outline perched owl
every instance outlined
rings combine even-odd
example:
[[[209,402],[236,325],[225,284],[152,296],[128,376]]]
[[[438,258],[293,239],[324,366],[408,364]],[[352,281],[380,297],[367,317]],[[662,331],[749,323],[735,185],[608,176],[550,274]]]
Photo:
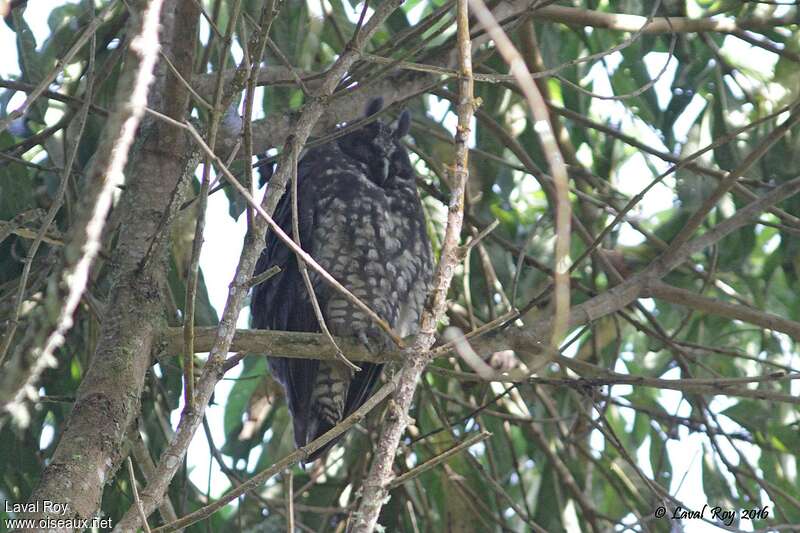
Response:
[[[410,128],[409,112],[403,112],[396,123],[390,125],[378,120],[327,144],[309,150],[299,163],[297,188],[299,235],[302,248],[341,283],[379,315],[401,336],[415,334],[432,275],[432,257],[423,212],[415,183],[416,174],[400,141]],[[382,370],[382,364],[360,363],[360,372],[354,372],[341,362],[269,357],[269,365],[274,377],[283,385],[293,422],[295,444],[301,447],[323,434],[364,403],[371,394]],[[251,306],[252,326],[261,329],[314,332],[321,331],[298,266],[296,255],[271,232],[256,267],[256,275],[277,264],[281,269],[280,273],[254,288]],[[333,335],[354,338],[375,354],[392,347],[391,339],[359,309],[309,268],[308,272],[326,323]],[[292,235],[291,195],[288,188],[275,210],[274,219],[288,235]],[[378,98],[369,104],[366,115],[371,116],[380,110],[383,102]],[[307,461],[313,461],[333,445],[334,441],[310,456]]]

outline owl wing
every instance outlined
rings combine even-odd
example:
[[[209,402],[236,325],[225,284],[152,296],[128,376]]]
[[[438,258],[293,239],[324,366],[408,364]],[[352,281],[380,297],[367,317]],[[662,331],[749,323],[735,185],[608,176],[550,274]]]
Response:
[[[252,326],[259,329],[305,332],[319,332],[320,330],[306,287],[297,265],[297,256],[271,231],[267,234],[265,248],[256,265],[255,273],[259,274],[274,266],[280,267],[280,272],[254,288],[251,305]],[[305,435],[305,426],[309,418],[309,404],[319,364],[319,360],[278,357],[268,357],[271,374],[283,385],[294,424],[294,435]],[[310,249],[315,217],[313,204],[303,183],[305,172],[298,172],[298,221],[300,241],[304,249]],[[275,222],[287,235],[292,235],[292,214],[291,195],[288,190],[280,200],[273,215]],[[318,300],[323,307],[329,290],[310,269],[309,274]]]
[[[383,364],[379,364],[363,362],[358,362],[357,365],[361,368],[360,372],[355,373],[349,387],[344,409],[344,417],[348,416],[362,405],[369,397],[382,372]]]

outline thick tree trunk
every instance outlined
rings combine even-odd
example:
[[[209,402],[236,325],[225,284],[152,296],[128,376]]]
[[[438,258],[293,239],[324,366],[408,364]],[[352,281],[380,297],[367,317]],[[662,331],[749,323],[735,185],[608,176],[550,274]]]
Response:
[[[165,249],[171,216],[166,217],[180,204],[180,192],[188,151],[188,141],[183,131],[158,121],[140,128],[140,135],[146,135],[127,172],[125,193],[118,207],[119,232],[118,243],[113,253],[112,282],[99,341],[79,390],[73,410],[50,464],[44,471],[40,484],[31,497],[31,502],[48,500],[69,505],[67,510],[56,518],[90,518],[98,511],[105,485],[114,475],[125,456],[123,452],[126,433],[137,415],[146,371],[150,365],[152,344],[162,326],[164,307],[157,280],[165,274]],[[166,0],[162,9],[160,40],[164,51],[187,79],[191,78],[198,17],[196,5],[192,0]],[[162,63],[157,70],[156,81],[150,89],[149,106],[180,121],[184,118],[188,104],[188,93],[172,74],[167,74]],[[132,87],[126,85],[139,68],[139,60],[130,52],[118,91],[120,105],[126,105]],[[41,512],[36,518],[56,515]],[[108,131],[107,135],[116,137],[117,131]]]

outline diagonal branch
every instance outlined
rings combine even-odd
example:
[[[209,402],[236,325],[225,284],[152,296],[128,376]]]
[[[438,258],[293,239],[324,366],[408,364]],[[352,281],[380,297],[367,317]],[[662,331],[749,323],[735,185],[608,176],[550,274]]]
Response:
[[[651,283],[645,291],[654,297],[674,304],[683,306],[703,312],[742,321],[775,331],[785,333],[800,342],[800,323],[777,315],[746,306],[732,303],[705,296],[694,291],[672,286],[659,281]]]
[[[570,315],[569,328],[576,327],[622,309],[638,299],[649,284],[659,280],[686,261],[690,256],[705,249],[751,221],[762,212],[782,201],[800,192],[800,178],[796,178],[777,187],[735,212],[733,216],[716,225],[701,235],[653,261],[648,267],[607,291],[572,308]],[[534,339],[540,337],[542,331],[549,331],[551,318],[544,318],[528,323],[529,331],[525,333]]]

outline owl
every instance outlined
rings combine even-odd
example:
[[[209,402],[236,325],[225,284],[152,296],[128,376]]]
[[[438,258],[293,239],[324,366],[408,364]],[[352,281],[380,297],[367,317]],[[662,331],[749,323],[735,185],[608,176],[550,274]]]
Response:
[[[333,141],[309,150],[298,163],[297,184],[299,243],[329,273],[381,317],[402,337],[415,334],[432,278],[432,256],[422,207],[415,183],[416,175],[400,139],[409,131],[410,116],[405,110],[392,125],[378,119]],[[325,433],[366,401],[380,376],[383,364],[357,363],[361,370],[356,372],[341,361],[288,358],[271,355],[268,359],[271,373],[283,386],[292,418],[295,444],[300,448]],[[252,327],[261,329],[310,332],[321,331],[294,253],[271,231],[256,267],[256,275],[276,265],[281,272],[254,288],[251,302]],[[391,338],[359,308],[309,268],[308,272],[326,324],[334,336],[351,337],[374,354],[393,348]],[[289,187],[275,209],[274,220],[287,234],[292,235],[292,205]],[[382,108],[381,99],[369,103],[365,116],[372,116]],[[325,453],[335,441],[307,457],[309,463]]]

